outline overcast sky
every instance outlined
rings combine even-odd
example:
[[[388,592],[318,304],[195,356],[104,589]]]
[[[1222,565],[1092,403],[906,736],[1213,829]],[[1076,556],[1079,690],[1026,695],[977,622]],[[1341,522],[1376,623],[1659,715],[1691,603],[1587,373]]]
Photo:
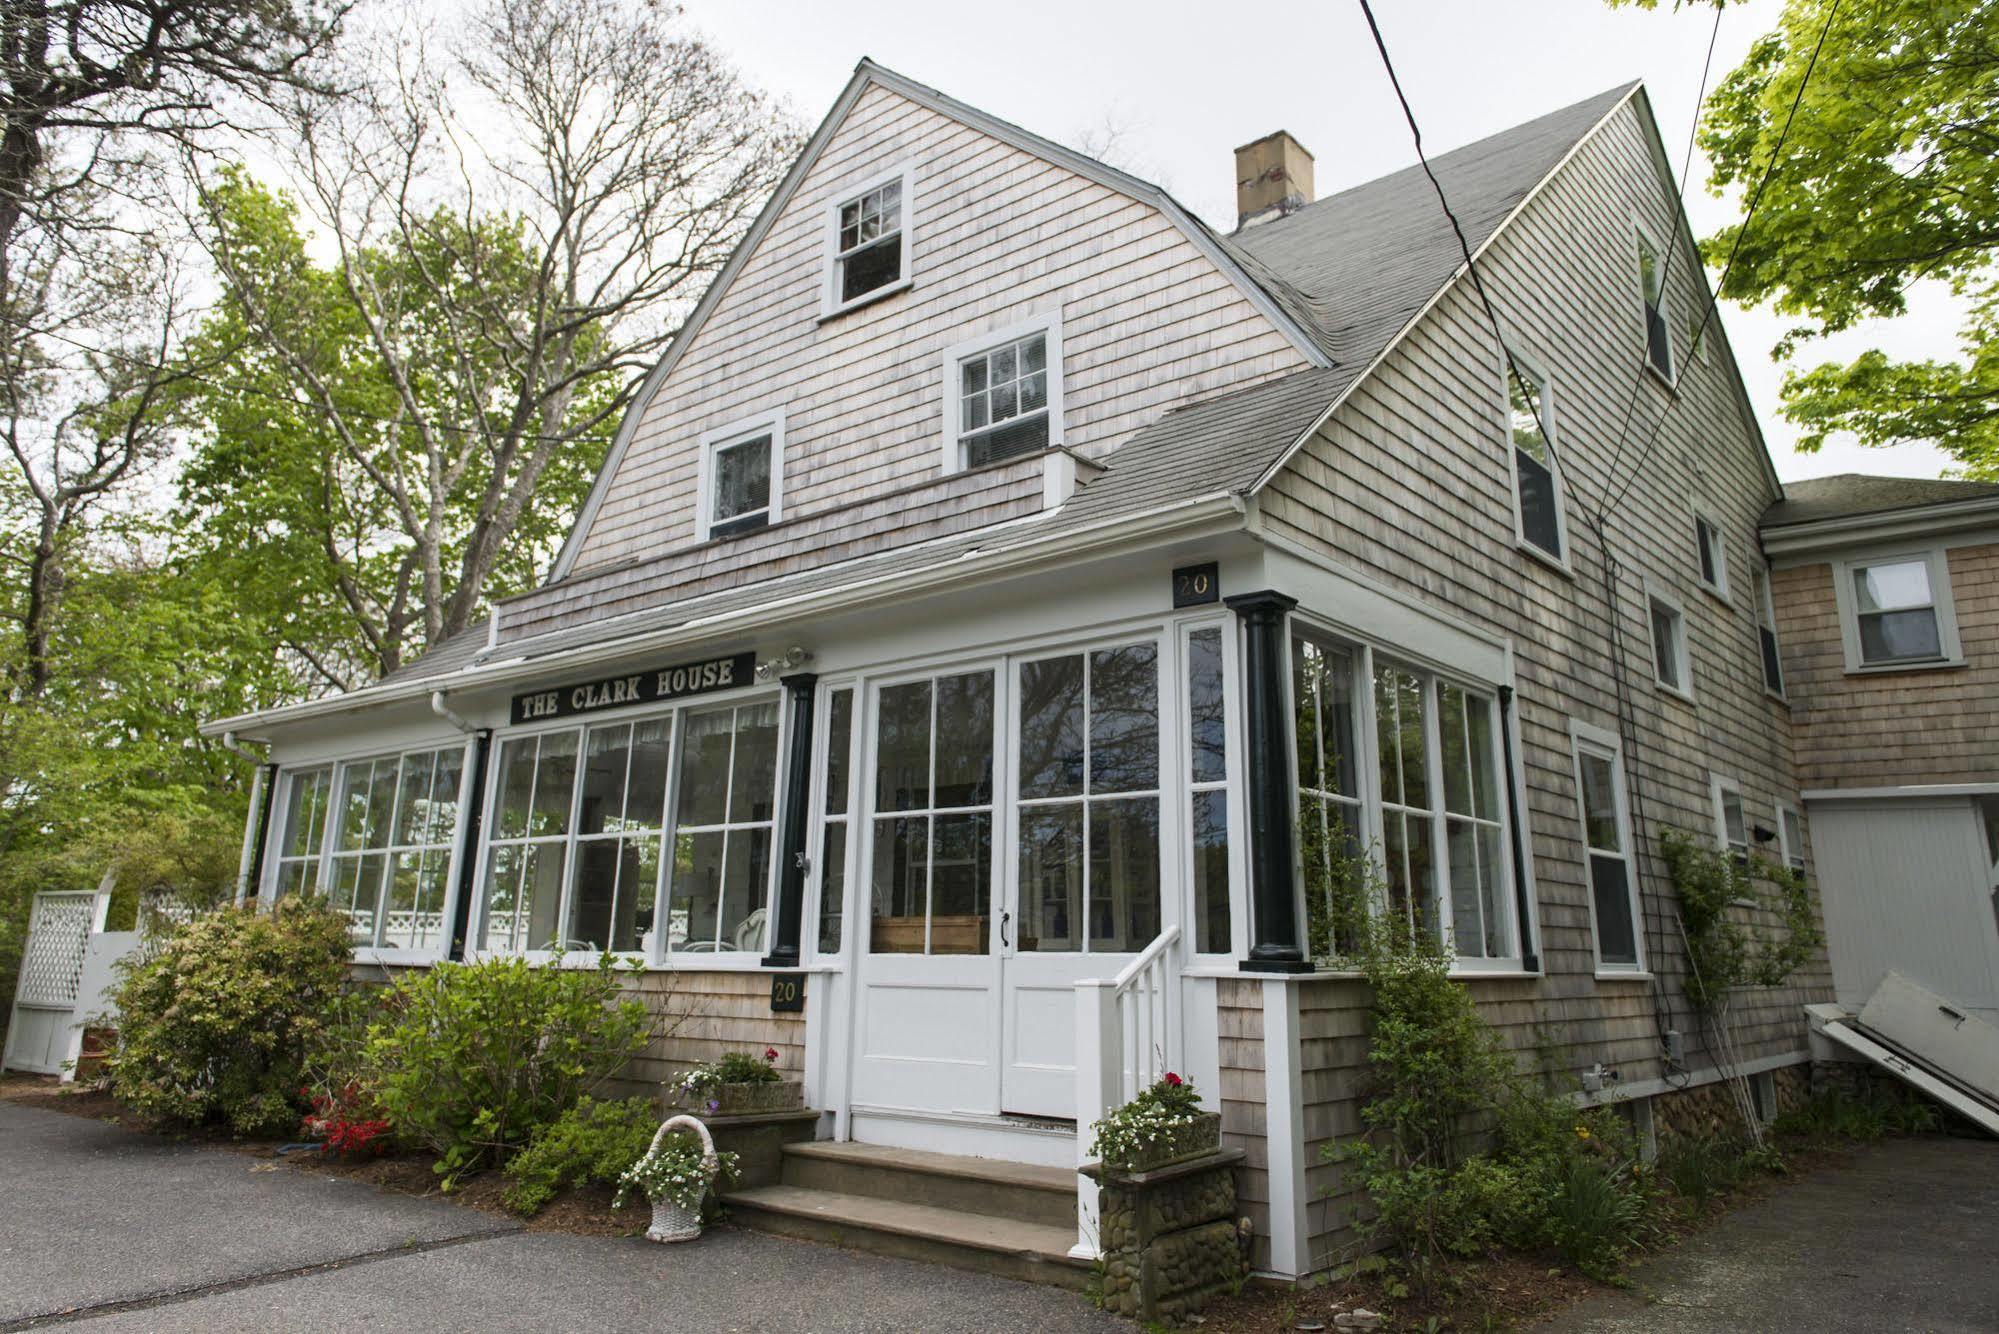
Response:
[[[689,18],[736,60],[749,80],[788,100],[803,119],[816,124],[863,55],[1045,136],[1072,143],[1116,125],[1118,165],[1158,182],[1223,231],[1233,226],[1233,148],[1272,130],[1288,129],[1314,154],[1318,193],[1326,194],[1413,163],[1413,148],[1355,0],[1285,3],[1274,0],[1117,0],[1020,0],[967,7],[908,0],[687,0]],[[1610,9],[1600,0],[1377,0],[1376,11],[1431,153],[1454,147],[1638,77],[1647,85],[1677,172],[1694,110],[1712,13]],[[1773,314],[1724,306],[1722,315],[1781,474],[1786,479],[1855,471],[1935,477],[1947,464],[1940,452],[1916,444],[1885,450],[1833,445],[1812,456],[1790,448],[1797,432],[1775,414],[1782,371],[1767,355],[1786,322]],[[1813,360],[1881,345],[1896,356],[1951,356],[1957,319],[1947,298],[1933,296],[1893,327],[1877,326],[1807,350]],[[1778,0],[1731,3],[1722,18],[1713,77],[1733,69],[1754,38],[1773,26]],[[1735,204],[1707,194],[1705,165],[1696,155],[1686,194],[1697,236],[1734,217]]]

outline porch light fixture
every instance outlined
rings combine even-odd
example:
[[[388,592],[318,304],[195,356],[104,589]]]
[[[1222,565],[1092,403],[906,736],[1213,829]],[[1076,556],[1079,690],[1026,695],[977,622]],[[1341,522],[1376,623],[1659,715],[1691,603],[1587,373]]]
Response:
[[[766,682],[795,671],[811,660],[812,654],[801,647],[794,646],[781,655],[758,664],[754,671],[756,680]]]

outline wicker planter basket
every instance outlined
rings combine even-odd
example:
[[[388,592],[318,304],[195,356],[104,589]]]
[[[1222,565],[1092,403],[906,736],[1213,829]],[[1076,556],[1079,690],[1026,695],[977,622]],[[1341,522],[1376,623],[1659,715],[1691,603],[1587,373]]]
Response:
[[[700,1203],[690,1210],[670,1200],[652,1201],[653,1221],[646,1234],[648,1240],[663,1243],[676,1243],[697,1239],[703,1230]],[[720,1164],[709,1130],[699,1119],[686,1115],[676,1115],[663,1122],[655,1133],[650,1150],[656,1150],[667,1135],[678,1128],[692,1128],[703,1145],[703,1166],[710,1182],[719,1174]]]
[[[1143,1172],[1213,1152],[1219,1147],[1221,1118],[1220,1113],[1200,1113],[1191,1124],[1178,1127],[1157,1142],[1146,1145],[1128,1161],[1104,1164],[1107,1172]]]

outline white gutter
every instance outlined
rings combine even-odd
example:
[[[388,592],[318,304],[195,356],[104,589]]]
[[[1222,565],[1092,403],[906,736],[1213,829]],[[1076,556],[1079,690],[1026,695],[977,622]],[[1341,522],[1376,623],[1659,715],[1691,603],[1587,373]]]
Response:
[[[468,735],[478,730],[474,725],[451,709],[446,702],[446,692],[440,689],[432,691],[430,695],[430,707],[435,714],[449,723],[462,733]]]
[[[1880,540],[1922,539],[1999,524],[1999,497],[1979,497],[1970,499],[1919,505],[1858,515],[1848,515],[1763,527],[1759,531],[1764,551],[1770,555],[1795,554]]]
[[[452,692],[542,678],[565,667],[710,640],[722,633],[749,634],[804,616],[854,610],[875,603],[943,592],[1053,562],[1067,562],[1120,546],[1163,538],[1181,530],[1229,519],[1241,522],[1245,505],[1240,495],[1218,494],[1102,522],[1087,528],[1041,534],[1014,546],[988,551],[974,550],[930,569],[890,571],[833,588],[760,602],[737,610],[683,620],[668,627],[529,658],[518,657],[481,666],[218,720],[198,728],[203,735],[232,734],[251,726],[289,724],[342,714],[360,708],[422,700],[447,684]]]
[[[238,742],[236,730],[223,730],[220,736],[220,744],[227,750],[243,758],[260,767],[268,762],[268,758],[251,752]],[[202,732],[211,734],[207,728],[202,728]],[[246,717],[253,717],[258,715],[242,715]]]

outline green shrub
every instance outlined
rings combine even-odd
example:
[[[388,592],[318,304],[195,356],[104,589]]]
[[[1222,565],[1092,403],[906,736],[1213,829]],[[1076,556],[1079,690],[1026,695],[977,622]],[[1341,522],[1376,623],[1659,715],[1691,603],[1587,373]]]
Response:
[[[644,1002],[622,996],[618,969],[607,955],[593,968],[533,964],[518,958],[439,966],[399,977],[386,997],[384,1015],[372,1026],[363,1056],[363,1077],[400,1136],[437,1154],[436,1170],[448,1186],[483,1167],[503,1164],[567,1111],[623,1070],[649,1043],[655,1026]]]
[[[1661,1156],[1660,1165],[1662,1177],[1677,1197],[1697,1211],[1704,1211],[1710,1202],[1740,1187],[1748,1177],[1750,1166],[1745,1155],[1746,1145],[1740,1141],[1715,1135],[1686,1136],[1673,1142]]]
[[[269,912],[228,908],[189,921],[147,954],[123,965],[116,999],[121,1044],[109,1063],[114,1094],[143,1116],[186,1128],[218,1124],[241,1136],[271,1136],[295,1133],[305,1106],[301,1093],[303,1063],[346,983],[351,955],[347,920],[306,899],[292,899]]]
[[[526,1148],[509,1161],[503,1171],[511,1181],[502,1198],[507,1207],[528,1217],[540,1211],[560,1190],[589,1182],[615,1187],[629,1168],[646,1154],[659,1123],[659,1113],[647,1097],[602,1102],[586,1096],[550,1124],[537,1131]]]
[[[1893,1097],[1871,1089],[1858,1096],[1834,1089],[1818,1095],[1792,1111],[1779,1115],[1772,1127],[1780,1135],[1817,1142],[1830,1141],[1872,1142],[1891,1134],[1924,1133],[1936,1129],[1937,1119],[1934,1109],[1927,1102]]]
[[[1613,1275],[1649,1226],[1652,1201],[1638,1164],[1574,1152],[1563,1163],[1547,1197],[1544,1228],[1547,1241],[1582,1273],[1602,1280]]]

